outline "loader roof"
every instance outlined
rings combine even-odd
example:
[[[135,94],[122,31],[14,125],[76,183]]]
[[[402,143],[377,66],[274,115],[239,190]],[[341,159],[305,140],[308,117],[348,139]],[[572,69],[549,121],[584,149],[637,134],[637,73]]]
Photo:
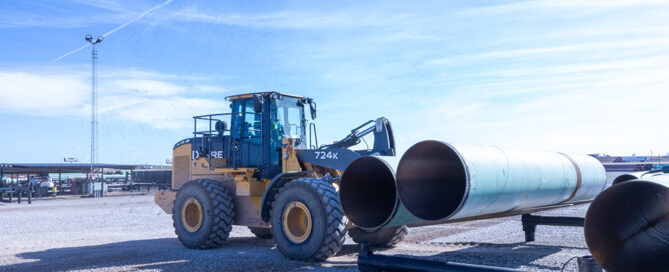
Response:
[[[267,95],[270,94],[278,94],[282,96],[284,96],[296,98],[303,98],[303,96],[300,96],[283,93],[277,92],[253,92],[255,93],[250,93],[240,94],[229,96],[225,98],[228,101],[232,101],[242,99],[250,98],[257,94]]]

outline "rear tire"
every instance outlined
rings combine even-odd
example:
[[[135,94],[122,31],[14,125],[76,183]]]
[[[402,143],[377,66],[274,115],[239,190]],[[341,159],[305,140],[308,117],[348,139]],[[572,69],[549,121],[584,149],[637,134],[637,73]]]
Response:
[[[251,232],[258,238],[263,239],[271,239],[273,236],[270,228],[252,227],[248,227]]]
[[[409,230],[406,225],[392,227],[382,228],[375,231],[371,232],[366,231],[357,227],[353,228],[348,231],[349,236],[358,244],[364,243],[368,243],[371,247],[391,247],[402,241],[407,235]]]
[[[223,242],[227,239],[232,228],[232,225],[235,214],[233,201],[231,196],[225,188],[217,181],[206,179],[200,179],[187,182],[177,193],[172,215],[174,228],[179,240],[188,248],[203,249],[215,248],[221,246]]]
[[[291,259],[306,261],[320,261],[334,255],[340,251],[345,240],[347,220],[343,213],[337,192],[333,186],[325,180],[312,178],[301,178],[289,182],[281,188],[272,206],[270,221],[272,225],[271,230],[277,246],[283,255]]]

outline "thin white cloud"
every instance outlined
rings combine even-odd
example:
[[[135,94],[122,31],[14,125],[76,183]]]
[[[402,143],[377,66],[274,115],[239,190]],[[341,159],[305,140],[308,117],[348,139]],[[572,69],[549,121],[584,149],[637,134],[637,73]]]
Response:
[[[499,69],[477,73],[472,73],[471,76],[484,77],[512,77],[535,76],[545,76],[563,74],[581,73],[624,69],[627,70],[636,68],[643,69],[654,67],[661,70],[669,61],[669,56],[651,56],[653,57],[635,58],[611,61],[606,61],[569,64],[565,65],[537,66],[524,69]]]
[[[531,0],[507,4],[503,4],[470,9],[462,12],[463,14],[474,15],[484,15],[488,16],[516,12],[524,12],[542,10],[549,10],[553,12],[561,10],[572,10],[581,13],[599,12],[623,8],[647,6],[660,6],[665,7],[669,6],[668,2],[661,0],[640,0],[636,1],[614,0],[596,0],[584,1],[580,0],[544,1]],[[569,16],[574,14],[565,13],[564,16]]]
[[[123,70],[112,70],[108,74],[115,74],[114,78],[103,77],[99,89],[100,117],[122,121],[143,124],[160,129],[181,129],[193,126],[190,116],[228,111],[225,100],[220,97],[212,98],[196,98],[194,94],[226,93],[229,89],[210,84],[207,80],[193,80],[196,76],[177,76],[135,69],[129,76],[123,77]],[[84,71],[62,69],[64,70],[56,72],[26,72],[0,71],[0,109],[0,113],[5,114],[29,116],[46,116],[50,117],[67,116],[86,119],[90,113],[90,76]],[[150,79],[137,79],[135,75],[151,75]]]
[[[177,94],[183,91],[185,88],[172,83],[154,80],[120,79],[118,80],[113,80],[109,89],[124,90],[130,90],[142,94],[150,96],[168,96]]]
[[[80,14],[68,13],[68,11],[60,12],[67,14],[64,16],[52,16],[19,10],[15,10],[10,13],[5,13],[0,16],[0,28],[36,27],[53,28],[67,28],[80,27],[98,24],[111,24],[126,20],[128,19],[128,15],[124,13],[104,14],[95,14],[83,16],[77,16]]]
[[[106,37],[116,32],[137,21],[143,18],[152,12],[156,10],[165,6],[174,0],[168,0],[164,2],[149,9],[145,11],[133,18],[117,27],[101,35],[101,37]],[[90,45],[90,43],[87,43],[82,46],[64,54],[52,60],[50,63],[56,62],[70,55],[80,51],[84,49]]]
[[[225,11],[219,12],[215,9],[210,7],[204,8],[199,8],[194,7],[183,9],[163,16],[162,20],[170,20],[219,24],[237,26],[267,28],[307,29],[326,28],[344,28],[387,25],[391,22],[397,21],[407,17],[407,14],[390,14],[376,11],[346,10],[322,12],[304,11],[295,10],[277,11],[265,13],[232,13]]]
[[[218,100],[191,98],[180,96],[157,98],[129,98],[126,96],[112,96],[104,99],[100,102],[118,106],[113,111],[109,111],[110,118],[119,118],[122,120],[130,120],[136,123],[148,125],[154,128],[161,129],[183,129],[192,128],[193,122],[192,116],[206,114],[223,112],[227,109],[227,102],[223,100]]]
[[[48,116],[54,113],[64,115],[74,115],[79,114],[78,108],[87,97],[83,90],[90,90],[90,85],[75,75],[61,74],[35,74],[20,72],[8,72],[4,71],[0,73],[0,93],[0,111],[6,114]]]
[[[109,31],[101,36],[105,37],[112,34],[117,31],[118,31],[131,24],[141,19],[150,13],[167,5],[173,1],[174,0],[168,0],[147,10],[143,12],[137,16],[121,25]]]
[[[53,63],[58,61],[68,56],[78,52],[86,48],[91,45],[88,43],[87,43],[82,46],[66,53],[52,60],[50,63]]]
[[[625,50],[636,49],[635,53],[640,53],[640,51],[646,51],[650,48],[666,48],[669,44],[669,38],[648,37],[650,38],[645,38],[626,40],[622,41],[618,40],[602,42],[586,42],[559,46],[539,47],[496,51],[465,55],[458,55],[451,57],[427,61],[428,64],[458,64],[464,62],[482,61],[497,58],[526,58],[546,56],[550,56],[554,54],[600,52],[604,50]]]
[[[118,12],[133,12],[124,5],[119,1],[99,0],[72,0],[75,2],[109,11]]]

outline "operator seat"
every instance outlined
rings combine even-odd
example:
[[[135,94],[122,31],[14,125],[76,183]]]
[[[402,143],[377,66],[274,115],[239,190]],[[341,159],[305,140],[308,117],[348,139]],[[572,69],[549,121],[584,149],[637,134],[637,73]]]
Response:
[[[215,123],[215,129],[219,135],[219,136],[223,136],[225,131],[227,128],[227,123],[224,121],[220,121],[220,120]]]

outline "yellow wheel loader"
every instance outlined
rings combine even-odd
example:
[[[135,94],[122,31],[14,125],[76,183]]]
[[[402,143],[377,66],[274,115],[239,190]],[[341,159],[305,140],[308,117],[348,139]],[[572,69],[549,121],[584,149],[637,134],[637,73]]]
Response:
[[[341,208],[338,192],[338,185],[342,173],[349,163],[359,157],[367,155],[395,156],[395,145],[390,122],[383,117],[369,121],[355,128],[344,138],[331,144],[318,145],[314,120],[316,116],[316,102],[310,98],[274,92],[260,92],[226,97],[231,109],[229,113],[195,116],[193,136],[176,143],[173,150],[173,170],[171,191],[155,193],[155,202],[166,212],[172,214],[174,228],[179,240],[189,248],[205,249],[220,247],[228,237],[233,225],[246,226],[259,238],[273,238],[278,248],[286,257],[298,260],[321,261],[337,253],[341,248],[347,233],[356,241],[379,246],[390,246],[405,237],[408,229],[404,226],[372,231],[360,229],[349,223]],[[370,134],[374,136],[373,145],[361,150],[350,150],[360,143],[363,137]],[[307,107],[310,120],[304,116]]]

